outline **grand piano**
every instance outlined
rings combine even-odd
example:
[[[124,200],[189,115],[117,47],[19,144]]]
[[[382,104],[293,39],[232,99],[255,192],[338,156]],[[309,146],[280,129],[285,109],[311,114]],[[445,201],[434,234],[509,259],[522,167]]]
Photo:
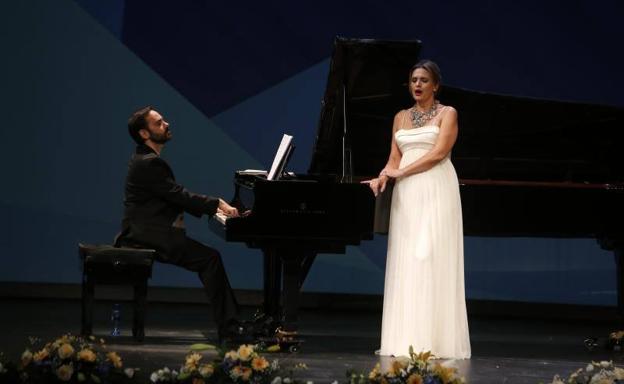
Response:
[[[414,103],[407,90],[408,70],[419,59],[420,41],[386,41],[337,37],[335,42],[326,89],[322,104],[313,156],[308,173],[289,180],[271,181],[239,174],[235,178],[236,193],[232,203],[253,212],[249,217],[230,219],[219,229],[226,240],[245,242],[248,246],[262,249],[264,256],[265,298],[264,311],[275,319],[282,319],[286,327],[296,330],[296,306],[300,288],[316,253],[344,253],[344,247],[372,237],[374,215],[376,232],[387,232],[389,193],[384,193],[374,201],[372,195],[359,181],[376,176],[386,163],[390,146],[392,120],[398,110],[410,107]],[[439,98],[442,103],[454,106],[459,112],[459,137],[452,153],[452,160],[460,180],[465,235],[510,237],[595,238],[601,247],[614,251],[617,265],[619,310],[624,313],[624,264],[620,261],[624,247],[624,170],[621,148],[624,144],[624,109],[617,107],[525,98],[486,93],[450,87],[443,85]]]

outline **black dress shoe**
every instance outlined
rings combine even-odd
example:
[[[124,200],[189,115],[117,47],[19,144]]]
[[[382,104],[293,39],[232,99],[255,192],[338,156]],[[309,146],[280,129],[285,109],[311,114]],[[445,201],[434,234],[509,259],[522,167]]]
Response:
[[[243,328],[244,326],[246,332],[253,335],[257,337],[270,337],[274,336],[276,330],[279,325],[277,322],[275,322],[271,316],[264,316],[262,317],[256,318],[252,321],[247,321],[243,323]]]

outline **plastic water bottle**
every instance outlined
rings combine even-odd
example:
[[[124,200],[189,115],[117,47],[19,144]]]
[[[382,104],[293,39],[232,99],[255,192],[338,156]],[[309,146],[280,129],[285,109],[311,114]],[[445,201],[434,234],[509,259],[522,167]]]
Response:
[[[120,336],[121,332],[120,330],[121,322],[121,310],[120,305],[116,303],[116,304],[113,305],[112,310],[111,317],[112,329],[110,335],[113,336]]]

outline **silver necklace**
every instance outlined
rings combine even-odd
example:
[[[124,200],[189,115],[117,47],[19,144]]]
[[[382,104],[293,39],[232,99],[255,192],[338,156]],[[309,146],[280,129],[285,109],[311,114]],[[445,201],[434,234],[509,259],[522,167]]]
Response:
[[[438,109],[439,101],[436,100],[431,107],[427,110],[422,112],[417,110],[415,106],[410,109],[412,125],[412,128],[418,128],[423,126],[432,119],[435,115]]]

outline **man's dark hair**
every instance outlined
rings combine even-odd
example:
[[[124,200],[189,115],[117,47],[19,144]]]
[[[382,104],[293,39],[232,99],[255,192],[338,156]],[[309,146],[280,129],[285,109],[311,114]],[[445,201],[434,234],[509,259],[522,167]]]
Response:
[[[142,129],[148,129],[148,124],[146,118],[151,110],[154,109],[150,106],[146,106],[134,112],[131,116],[128,121],[128,130],[130,135],[134,141],[138,144],[144,144],[144,140],[141,136],[139,132]]]

